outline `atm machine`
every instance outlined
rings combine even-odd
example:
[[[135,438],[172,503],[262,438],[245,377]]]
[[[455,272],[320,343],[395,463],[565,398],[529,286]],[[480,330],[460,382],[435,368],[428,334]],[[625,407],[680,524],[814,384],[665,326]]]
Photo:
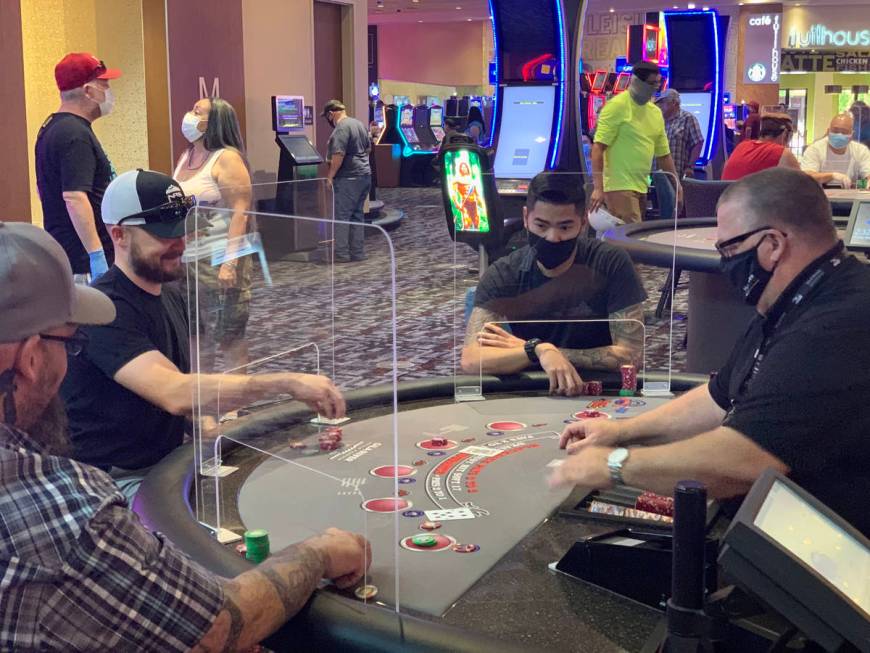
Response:
[[[324,161],[304,132],[304,98],[300,96],[272,96],[273,128],[279,150],[279,163],[275,199],[258,202],[261,209],[283,215],[293,215],[310,217],[327,215],[328,203],[321,193],[314,192],[315,182],[298,184],[289,183],[317,177],[317,166]],[[268,259],[310,260],[323,238],[317,222],[263,218],[258,219],[258,227],[262,236]]]

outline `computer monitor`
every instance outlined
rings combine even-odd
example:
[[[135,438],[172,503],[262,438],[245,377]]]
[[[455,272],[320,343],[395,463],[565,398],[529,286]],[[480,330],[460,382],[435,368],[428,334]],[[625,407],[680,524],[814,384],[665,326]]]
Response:
[[[728,577],[788,620],[802,632],[826,650],[839,650],[849,641],[860,650],[870,650],[870,582],[870,542],[856,529],[813,496],[783,475],[769,468],[754,484],[725,535],[718,561]]]
[[[503,90],[500,126],[494,168],[496,178],[519,179],[531,179],[546,168],[553,126],[556,88],[551,85],[533,86],[506,86]]]
[[[855,251],[861,251],[865,252],[870,251],[870,200],[854,201],[848,224],[845,239],[845,246],[849,249]]]
[[[272,96],[272,107],[273,129],[276,133],[286,133],[294,131],[299,131],[304,129],[304,98],[301,96]]]
[[[322,158],[315,148],[304,134],[280,135],[278,137],[281,144],[287,151],[294,161],[296,165],[307,165],[318,164],[322,162]]]

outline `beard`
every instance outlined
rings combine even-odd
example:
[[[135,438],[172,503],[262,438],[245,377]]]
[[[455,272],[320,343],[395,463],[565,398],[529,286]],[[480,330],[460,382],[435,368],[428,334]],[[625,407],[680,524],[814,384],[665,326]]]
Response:
[[[133,271],[139,276],[152,283],[166,283],[176,281],[180,279],[184,276],[184,266],[178,263],[175,270],[164,268],[164,260],[168,260],[175,257],[169,256],[163,256],[149,259],[143,256],[141,249],[135,239],[131,242],[130,257],[130,261]]]
[[[43,411],[33,422],[27,430],[27,435],[34,441],[45,447],[47,452],[51,455],[69,457],[72,451],[71,441],[69,437],[67,416],[64,403],[60,396],[55,394]]]

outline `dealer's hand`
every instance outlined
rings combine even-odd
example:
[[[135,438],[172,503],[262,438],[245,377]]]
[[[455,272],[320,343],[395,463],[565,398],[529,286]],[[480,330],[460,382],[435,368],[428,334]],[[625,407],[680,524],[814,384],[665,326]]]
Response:
[[[852,188],[852,182],[851,178],[847,175],[839,172],[831,172],[831,182],[840,184],[844,189],[848,189]]]
[[[560,448],[567,449],[569,454],[575,454],[583,449],[596,446],[615,447],[622,444],[623,430],[620,424],[621,420],[617,420],[602,418],[583,419],[569,424],[563,431],[560,438]]]
[[[515,336],[503,328],[494,323],[487,323],[478,334],[478,343],[482,346],[486,346],[504,348],[511,348],[524,347],[526,341]]]
[[[371,563],[372,557],[371,544],[361,535],[334,528],[328,528],[323,534],[310,538],[305,543],[319,552],[323,558],[325,568],[324,577],[331,580],[341,589],[352,587],[360,582],[364,577]]]
[[[548,375],[550,383],[549,392],[553,394],[568,396],[577,396],[583,393],[583,381],[573,365],[558,348],[549,343],[541,343],[535,348],[542,368]]]
[[[597,446],[589,446],[576,454],[565,459],[561,465],[554,468],[548,479],[549,486],[553,489],[570,485],[577,485],[591,489],[607,489],[613,485],[607,463],[607,459],[614,448]]]
[[[339,390],[329,378],[321,375],[305,374],[290,374],[288,392],[296,399],[305,403],[319,414],[331,419],[345,417],[346,408],[345,401]]]
[[[236,261],[231,262],[225,262],[219,267],[218,279],[221,286],[226,289],[231,288],[235,286],[237,277],[236,270]]]

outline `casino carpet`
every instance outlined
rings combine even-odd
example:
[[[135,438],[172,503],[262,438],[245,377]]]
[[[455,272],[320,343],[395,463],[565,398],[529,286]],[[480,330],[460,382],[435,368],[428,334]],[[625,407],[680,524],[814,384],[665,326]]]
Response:
[[[252,296],[248,335],[252,361],[273,355],[316,341],[320,348],[320,367],[346,389],[387,382],[391,377],[390,289],[386,272],[390,251],[382,234],[367,229],[367,261],[336,265],[333,281],[326,265],[277,261],[270,266],[275,285],[269,290],[258,279]],[[449,376],[454,370],[454,335],[461,348],[465,291],[476,284],[477,275],[468,270],[478,262],[476,252],[462,244],[455,250],[448,234],[439,189],[428,188],[380,189],[378,197],[388,206],[401,209],[407,214],[400,227],[389,231],[396,257],[397,370],[399,380]],[[638,266],[648,297],[645,306],[647,336],[646,355],[648,369],[667,369],[670,319],[655,320],[653,313],[667,272],[649,266]],[[684,286],[676,293],[673,336],[673,371],[682,371],[686,361],[685,339],[688,293]],[[292,369],[309,369],[315,366],[310,346],[294,357]],[[256,371],[286,369],[286,355],[257,367]],[[330,329],[329,295],[335,289],[335,339]]]

